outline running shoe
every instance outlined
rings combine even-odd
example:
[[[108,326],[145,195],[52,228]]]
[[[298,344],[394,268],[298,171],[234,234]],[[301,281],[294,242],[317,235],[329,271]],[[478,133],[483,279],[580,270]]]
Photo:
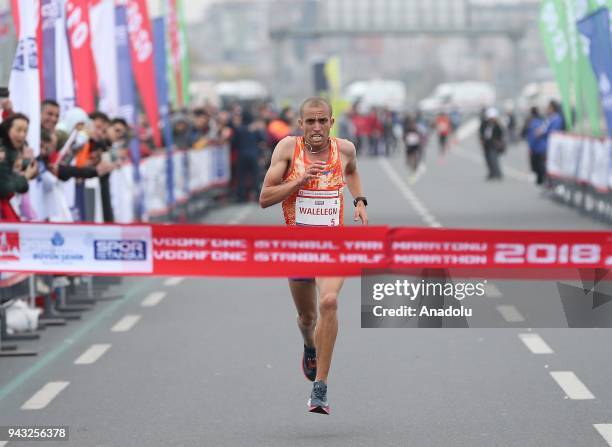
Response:
[[[304,350],[302,362],[302,369],[304,375],[309,381],[314,382],[316,377],[316,349],[308,347],[304,344]]]
[[[327,385],[322,381],[316,381],[313,385],[313,389],[308,404],[309,412],[330,415],[330,408],[327,399]]]

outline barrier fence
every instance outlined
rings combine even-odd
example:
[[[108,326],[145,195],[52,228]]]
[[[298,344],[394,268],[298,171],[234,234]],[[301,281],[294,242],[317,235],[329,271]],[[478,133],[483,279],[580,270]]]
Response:
[[[599,139],[563,133],[554,133],[550,138],[547,155],[547,172],[553,193],[552,198],[566,205],[570,206],[591,217],[612,224],[612,139]]]

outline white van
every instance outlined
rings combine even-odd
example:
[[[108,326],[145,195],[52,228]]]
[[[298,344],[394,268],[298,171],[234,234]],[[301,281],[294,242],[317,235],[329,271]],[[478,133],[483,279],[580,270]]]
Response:
[[[344,97],[352,104],[359,102],[359,112],[366,113],[373,107],[386,107],[393,111],[399,111],[403,110],[406,100],[406,88],[403,82],[394,80],[372,80],[368,81],[359,81],[349,84],[345,90]]]
[[[444,111],[448,112],[454,109],[462,114],[479,113],[482,108],[494,106],[496,99],[496,92],[492,85],[484,82],[466,81],[467,82],[450,83],[446,83],[438,85],[432,94],[428,97],[419,102],[419,109],[426,114],[435,114]]]

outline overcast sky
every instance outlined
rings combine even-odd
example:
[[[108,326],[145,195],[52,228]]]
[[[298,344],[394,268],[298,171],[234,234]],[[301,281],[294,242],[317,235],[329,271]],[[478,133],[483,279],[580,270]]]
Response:
[[[216,0],[190,0],[186,1],[182,1],[185,9],[186,22],[196,22],[200,21],[203,17],[204,10],[212,3]]]

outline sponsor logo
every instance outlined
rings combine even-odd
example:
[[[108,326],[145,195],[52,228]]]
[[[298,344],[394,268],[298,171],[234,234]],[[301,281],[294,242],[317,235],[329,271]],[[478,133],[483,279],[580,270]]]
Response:
[[[94,240],[94,257],[96,260],[107,261],[145,261],[147,257],[146,254],[146,242],[139,240]]]
[[[19,232],[0,232],[0,261],[18,261],[19,259],[20,245]]]
[[[55,232],[51,240],[52,245],[55,247],[60,247],[64,245],[65,244],[65,240],[61,233],[57,232]]]

